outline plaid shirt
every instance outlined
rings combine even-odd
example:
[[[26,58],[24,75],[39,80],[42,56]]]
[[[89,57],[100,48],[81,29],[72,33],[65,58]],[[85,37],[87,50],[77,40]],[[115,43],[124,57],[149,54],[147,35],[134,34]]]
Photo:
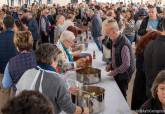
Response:
[[[126,46],[123,47],[121,51],[121,55],[118,56],[121,56],[122,60],[122,64],[118,67],[116,67],[115,58],[115,48],[113,45],[112,50],[112,66],[114,70],[112,71],[111,71],[110,75],[112,76],[116,76],[117,74],[121,74],[127,71],[127,70],[130,66],[130,58],[131,60],[129,48]]]

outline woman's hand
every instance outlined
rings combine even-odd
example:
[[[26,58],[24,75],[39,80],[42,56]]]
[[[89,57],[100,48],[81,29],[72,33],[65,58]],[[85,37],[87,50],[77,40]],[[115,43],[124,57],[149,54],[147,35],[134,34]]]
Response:
[[[81,53],[81,50],[77,50],[77,51],[72,52],[72,55],[76,57]]]
[[[74,94],[78,93],[79,89],[75,86],[72,86],[69,88],[69,92]]]

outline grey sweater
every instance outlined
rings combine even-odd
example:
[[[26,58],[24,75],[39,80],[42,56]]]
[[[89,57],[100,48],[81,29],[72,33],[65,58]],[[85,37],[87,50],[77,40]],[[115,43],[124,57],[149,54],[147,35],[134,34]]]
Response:
[[[39,88],[41,80],[41,75],[43,71],[44,73],[42,83],[41,82],[42,88],[42,93],[48,97],[52,102],[54,106],[55,114],[59,114],[62,110],[66,112],[68,114],[72,114],[74,113],[76,109],[76,105],[72,103],[72,101],[70,95],[67,90],[65,84],[65,82],[54,72],[49,71],[45,70],[40,70],[40,71],[35,69],[31,69],[27,71],[23,74],[23,75],[19,81],[16,86],[17,87],[17,91],[16,94],[17,94],[24,90],[30,90],[32,89],[31,86],[34,81],[37,74],[39,72],[40,74],[36,82],[35,86],[35,90],[38,91],[39,91]]]

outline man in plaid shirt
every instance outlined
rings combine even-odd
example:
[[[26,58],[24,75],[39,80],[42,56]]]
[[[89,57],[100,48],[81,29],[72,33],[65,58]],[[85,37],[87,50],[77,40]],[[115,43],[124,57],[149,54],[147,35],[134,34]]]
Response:
[[[121,91],[124,97],[126,98],[126,92],[128,88],[128,84],[135,69],[135,65],[134,56],[131,45],[127,38],[125,36],[121,35],[118,25],[118,23],[113,19],[108,19],[103,22],[103,23],[105,34],[111,39],[113,43],[112,48],[112,63],[108,65],[106,69],[109,73],[109,76],[113,76]]]

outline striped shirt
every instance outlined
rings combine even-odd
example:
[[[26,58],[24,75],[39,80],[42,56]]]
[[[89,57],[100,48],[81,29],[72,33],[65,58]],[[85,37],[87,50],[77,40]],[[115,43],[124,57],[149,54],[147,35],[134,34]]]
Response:
[[[112,71],[111,71],[110,75],[113,76],[117,76],[115,75],[121,74],[127,71],[127,70],[130,66],[130,60],[131,56],[130,58],[130,52],[128,47],[126,46],[123,47],[121,51],[121,55],[117,55],[120,56],[121,56],[122,60],[122,64],[118,67],[116,67],[115,58],[115,48],[113,45],[112,50],[112,66],[114,70]]]

